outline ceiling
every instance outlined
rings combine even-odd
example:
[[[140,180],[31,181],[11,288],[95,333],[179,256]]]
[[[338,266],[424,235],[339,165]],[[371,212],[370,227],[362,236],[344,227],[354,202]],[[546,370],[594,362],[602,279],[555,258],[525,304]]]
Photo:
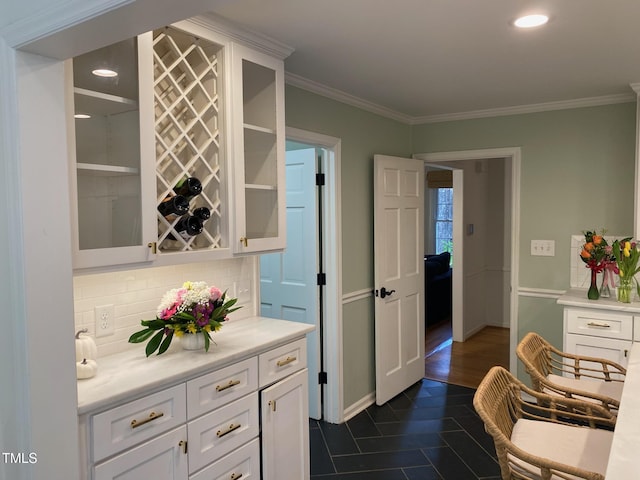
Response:
[[[296,49],[284,62],[289,83],[309,86],[408,122],[469,118],[505,112],[530,111],[574,105],[611,103],[634,100],[635,96],[629,84],[640,82],[640,0],[394,0],[230,0],[217,2],[211,12]],[[510,23],[517,17],[527,13],[545,13],[551,17],[547,26],[526,30],[515,29]]]

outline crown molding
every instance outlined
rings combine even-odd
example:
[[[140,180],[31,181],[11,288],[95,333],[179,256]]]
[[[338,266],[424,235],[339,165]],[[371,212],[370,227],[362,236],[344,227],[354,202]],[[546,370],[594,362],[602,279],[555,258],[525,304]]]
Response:
[[[339,90],[305,78],[289,72],[285,72],[285,83],[302,89],[361,109],[388,118],[407,124],[411,123],[412,117],[344,92]]]
[[[225,36],[236,42],[262,52],[266,54],[283,60],[293,53],[294,48],[265,35],[253,31],[247,30],[235,23],[223,18],[210,13],[206,13],[186,20],[187,21],[212,30]]]
[[[507,107],[447,114],[433,115],[413,118],[412,124],[438,123],[442,122],[473,119],[534,113],[549,111],[568,109],[589,107],[632,102],[636,100],[636,95],[630,94],[617,94],[608,96],[590,97],[577,99]]]
[[[640,83],[631,83],[630,86],[634,91],[636,94],[640,95]]]
[[[413,125],[484,118],[577,108],[632,102],[636,100],[636,95],[629,93],[552,102],[515,106],[447,114],[432,115],[413,117],[363,99],[294,74],[285,72],[285,83],[321,95],[406,124]],[[640,94],[640,83],[630,85],[635,90]]]

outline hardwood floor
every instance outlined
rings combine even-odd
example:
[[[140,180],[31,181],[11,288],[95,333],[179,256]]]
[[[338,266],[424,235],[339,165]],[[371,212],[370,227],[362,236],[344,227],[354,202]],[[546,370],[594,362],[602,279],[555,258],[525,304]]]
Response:
[[[509,329],[497,327],[486,327],[464,342],[452,342],[451,331],[451,320],[446,320],[438,324],[427,327],[427,332],[425,340],[425,378],[472,388],[477,388],[480,382],[491,367],[495,365],[500,365],[509,368]]]

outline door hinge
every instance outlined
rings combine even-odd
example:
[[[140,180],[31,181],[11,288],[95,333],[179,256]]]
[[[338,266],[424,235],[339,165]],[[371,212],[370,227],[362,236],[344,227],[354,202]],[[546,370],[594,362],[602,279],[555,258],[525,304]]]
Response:
[[[318,383],[321,384],[327,384],[327,372],[324,372],[322,371],[318,373]]]
[[[324,186],[325,184],[325,174],[323,173],[317,173],[316,176],[316,185],[319,186]]]
[[[326,285],[326,274],[324,273],[318,273],[317,276],[317,284],[318,286],[322,286]]]

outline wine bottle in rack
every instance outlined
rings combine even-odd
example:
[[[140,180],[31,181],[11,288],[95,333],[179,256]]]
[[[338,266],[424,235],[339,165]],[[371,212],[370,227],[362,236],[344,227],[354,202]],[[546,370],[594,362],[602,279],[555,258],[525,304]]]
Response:
[[[203,224],[201,219],[192,215],[183,215],[173,228],[184,240],[188,240],[192,237],[201,233],[203,229]],[[171,233],[166,237],[172,240],[176,240],[176,237]]]
[[[167,196],[157,207],[159,212],[170,222],[174,221],[175,219],[184,215],[189,212],[189,203],[186,197],[182,195],[177,195],[173,196]]]
[[[199,179],[195,177],[185,177],[177,183],[174,188],[174,192],[178,195],[183,195],[189,201],[194,197],[198,195],[202,192],[202,185]]]
[[[203,223],[210,218],[211,214],[210,213],[210,209],[205,207],[199,207],[193,210],[193,215],[201,220]]]

